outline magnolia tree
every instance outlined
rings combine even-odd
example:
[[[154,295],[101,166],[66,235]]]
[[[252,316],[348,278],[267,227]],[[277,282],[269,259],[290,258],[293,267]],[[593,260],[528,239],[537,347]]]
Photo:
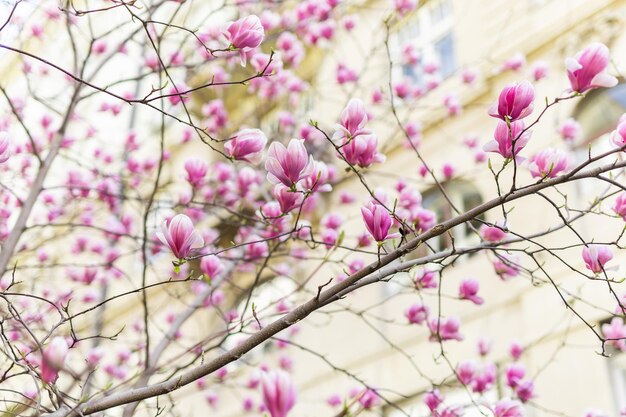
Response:
[[[492,179],[493,197],[466,211],[457,208],[445,188],[460,167],[451,161],[435,172],[421,148],[419,124],[410,115],[439,88],[438,63],[421,57],[412,44],[404,45],[398,57],[390,51],[390,27],[417,8],[416,0],[386,2],[376,10],[381,38],[371,49],[384,52],[386,80],[379,87],[359,84],[363,69],[340,59],[332,89],[343,110],[325,115],[315,70],[339,40],[360,29],[359,9],[338,0],[209,2],[186,0],[28,2],[15,0],[4,6],[0,37],[3,60],[1,129],[0,293],[1,389],[5,415],[119,415],[175,413],[175,391],[185,387],[203,391],[210,407],[221,408],[220,397],[235,389],[242,401],[231,410],[282,417],[299,408],[298,386],[291,380],[292,351],[323,359],[323,354],[298,343],[298,323],[315,314],[339,314],[369,286],[390,286],[398,275],[408,273],[414,281],[404,289],[415,301],[381,319],[404,324],[407,335],[421,325],[440,349],[440,358],[415,358],[421,362],[446,359],[447,373],[442,377],[419,376],[429,382],[420,399],[433,416],[460,416],[476,406],[485,416],[516,417],[523,415],[523,404],[541,397],[521,358],[525,346],[512,344],[510,360],[496,363],[486,339],[459,359],[446,356],[448,346],[465,342],[463,323],[440,307],[442,296],[463,304],[483,305],[478,279],[464,278],[455,293],[442,293],[441,280],[458,260],[475,254],[489,258],[496,275],[504,281],[526,279],[552,287],[553,302],[570,311],[597,341],[589,356],[626,350],[625,302],[612,259],[621,248],[623,227],[607,242],[584,236],[576,228],[586,218],[626,218],[626,195],[623,184],[626,119],[611,128],[611,148],[600,153],[592,149],[576,163],[566,145],[580,135],[580,125],[571,118],[558,127],[564,145],[525,155],[525,148],[533,139],[530,130],[563,101],[581,100],[590,90],[612,87],[618,82],[609,72],[609,49],[603,44],[585,45],[551,74],[562,81],[562,94],[544,100],[520,71],[525,59],[516,55],[497,70],[514,72],[519,81],[502,88],[480,114],[493,125],[493,141],[465,140],[476,168]],[[332,387],[335,394],[327,399],[328,415],[356,415],[387,406],[407,415],[397,398],[380,385],[325,360],[329,370],[346,375],[354,388]],[[598,282],[611,297],[612,305],[597,306],[609,320],[599,327],[577,307],[572,294],[549,274],[552,263],[563,265],[581,280]],[[415,158],[409,172],[420,180],[410,185],[404,179],[380,189],[367,173],[390,162],[383,149],[396,138],[405,143],[402,152]],[[534,197],[546,200],[560,220],[543,231],[530,233],[509,218],[514,203]],[[566,193],[569,185],[583,180],[597,185],[587,207],[572,207]],[[440,247],[432,243],[464,224],[476,238],[471,245]],[[428,187],[443,197],[451,215],[441,218],[423,202],[420,191]],[[394,78],[394,66],[405,62],[423,69],[424,82]],[[281,348],[280,360],[249,360],[249,352],[269,344]],[[459,94],[449,91],[440,105],[450,119],[462,112]],[[468,90],[481,75],[468,68],[458,74]],[[292,283],[269,294],[259,289],[277,279]],[[548,67],[540,63],[532,68],[533,83],[547,75]],[[449,387],[460,387],[465,393],[462,399],[445,398]],[[564,249],[577,252],[574,261],[561,255]],[[485,221],[487,212],[497,213],[498,222]],[[346,212],[358,219],[346,227]],[[498,386],[496,398],[485,395]],[[227,366],[241,362],[235,373]]]

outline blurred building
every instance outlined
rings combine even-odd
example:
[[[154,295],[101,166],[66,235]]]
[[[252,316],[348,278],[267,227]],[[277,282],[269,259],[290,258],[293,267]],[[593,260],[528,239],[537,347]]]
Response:
[[[626,407],[626,362],[623,355],[600,356],[601,344],[590,328],[565,307],[562,296],[597,330],[610,317],[616,304],[605,283],[586,280],[550,254],[538,251],[536,258],[559,288],[523,255],[521,263],[536,272],[535,279],[523,274],[504,283],[493,270],[494,255],[484,253],[461,257],[444,274],[440,290],[424,290],[418,295],[411,285],[417,271],[398,274],[389,282],[361,289],[326,310],[335,312],[314,314],[301,323],[296,343],[307,349],[290,348],[294,374],[300,393],[295,415],[334,415],[324,401],[334,393],[348,399],[351,388],[363,388],[347,373],[360,379],[403,409],[404,413],[383,401],[370,412],[387,416],[428,416],[422,398],[435,382],[451,403],[466,404],[466,416],[482,415],[475,405],[512,395],[502,380],[504,369],[513,362],[508,349],[514,341],[525,347],[521,359],[538,395],[525,405],[527,416],[580,416],[592,405],[613,416]],[[486,112],[505,84],[526,79],[533,81],[537,93],[533,121],[547,102],[560,95],[569,87],[563,61],[592,42],[602,42],[611,48],[613,63],[610,72],[620,74],[624,66],[626,2],[603,0],[523,0],[512,2],[481,0],[424,0],[417,10],[385,28],[380,17],[390,10],[388,2],[365,2],[354,7],[358,25],[350,34],[339,33],[314,72],[312,99],[297,110],[315,119],[330,132],[348,98],[361,98],[375,118],[371,125],[388,160],[363,172],[371,187],[391,190],[399,180],[421,191],[425,207],[437,212],[440,221],[455,214],[429,176],[419,175],[421,165],[413,150],[403,145],[406,140],[390,110],[389,89],[404,81],[422,90],[416,100],[393,98],[400,122],[421,124],[420,152],[461,212],[496,196],[495,182],[486,162],[476,162],[483,144],[491,139],[496,122]],[[587,157],[590,147],[594,154],[608,148],[607,135],[626,108],[626,87],[621,84],[610,90],[594,91],[582,99],[568,100],[547,110],[540,124],[532,128],[532,140],[523,153],[527,157],[548,146],[570,150],[579,163]],[[498,382],[481,396],[469,394],[464,388],[450,384],[451,366],[469,358],[481,363],[476,347],[480,338],[493,341],[493,349],[488,358],[498,364]],[[510,231],[528,235],[562,223],[554,207],[536,195],[507,205]],[[408,324],[403,311],[419,299],[444,317],[459,316],[464,341],[445,341],[443,357],[439,343],[430,341],[427,327]],[[359,209],[368,196],[356,177],[348,176],[336,186],[335,200],[323,202],[325,212],[337,212],[344,216],[343,231],[351,238],[364,231]],[[546,192],[558,204],[585,210],[600,191],[597,182],[585,182]],[[612,239],[623,226],[623,220],[591,215],[574,225],[583,238],[596,241]],[[480,240],[470,227],[462,226],[432,243],[433,248],[464,247]],[[470,277],[479,279],[485,303],[482,307],[456,300],[460,280]],[[376,258],[352,254],[340,265],[325,267],[312,283],[312,288],[346,272],[351,261],[358,258],[370,262]],[[583,134],[567,144],[556,130],[570,116],[581,122]],[[559,242],[576,242],[571,230],[563,228],[549,236],[535,240],[546,247],[560,247]],[[557,249],[559,258],[584,269],[579,247]],[[354,69],[360,75],[356,83],[336,84],[338,64]],[[458,115],[452,116],[443,102],[451,91],[461,107]],[[405,45],[413,45],[421,62],[414,64],[402,61]],[[338,197],[343,190],[359,196],[353,205],[339,204]],[[494,223],[502,220],[502,210],[491,210],[484,219]],[[379,89],[385,93],[382,105],[371,104],[372,92]],[[463,72],[476,73],[476,80],[469,85],[462,83]],[[454,175],[447,180],[441,170],[446,163],[454,167]],[[520,168],[519,183],[532,181],[527,169]],[[494,169],[502,165],[500,155],[488,154]],[[424,65],[429,62],[439,69],[429,74]],[[264,349],[281,357],[281,351],[269,346]],[[465,145],[476,137],[477,148]],[[503,180],[503,190],[510,186],[510,180]],[[429,92],[429,83],[441,84]],[[419,250],[411,258],[425,255]]]

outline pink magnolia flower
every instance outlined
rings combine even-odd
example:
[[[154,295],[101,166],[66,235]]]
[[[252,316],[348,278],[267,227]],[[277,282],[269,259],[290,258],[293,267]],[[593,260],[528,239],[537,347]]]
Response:
[[[610,75],[605,71],[609,63],[609,49],[604,45],[600,43],[593,43],[577,54],[574,58],[570,57],[566,59],[565,64],[572,91],[582,93],[594,88],[603,87],[614,87],[618,82],[617,78]]]
[[[488,355],[491,350],[493,343],[492,341],[486,340],[482,338],[478,341],[477,347],[480,356],[484,356]]]
[[[174,255],[180,260],[186,258],[189,254],[192,248],[198,248],[204,246],[204,241],[199,232],[195,230],[192,222],[190,218],[183,214],[178,214],[168,222],[164,221],[161,227],[161,231],[157,232],[157,236],[162,243],[168,246]]]
[[[332,394],[331,396],[327,398],[326,402],[329,406],[334,407],[341,405],[343,401],[342,401],[341,397],[337,394]]]
[[[228,24],[223,34],[232,47],[240,50],[240,53],[242,64],[245,64],[247,52],[259,46],[263,40],[265,35],[263,26],[258,17],[254,15],[250,15]]]
[[[408,308],[405,312],[405,316],[411,324],[422,324],[428,317],[430,310],[428,307],[420,303],[415,303]]]
[[[556,149],[548,148],[539,152],[530,158],[528,167],[533,177],[538,178],[553,178],[568,168],[569,162],[568,156],[562,152]]]
[[[7,132],[0,132],[0,163],[4,163],[5,162],[10,158],[11,154],[9,147],[10,147],[10,141],[9,136]]]
[[[618,147],[622,147],[622,146],[626,145],[626,118],[624,114],[620,119],[618,123],[617,127],[610,135],[610,139],[613,144]]]
[[[497,275],[504,281],[508,280],[518,275],[520,271],[519,261],[518,257],[503,255],[499,255],[493,262],[494,269]]]
[[[459,287],[459,296],[461,299],[465,299],[469,300],[478,305],[483,304],[484,300],[482,297],[478,296],[479,287],[479,283],[476,279],[470,278],[462,281]]]
[[[436,278],[437,276],[437,272],[432,270],[424,269],[416,274],[415,283],[416,288],[420,289],[421,288],[438,288],[438,283]]]
[[[505,158],[509,159],[517,156],[520,151],[524,148],[530,139],[530,132],[526,130],[524,122],[520,120],[512,122],[509,127],[505,121],[498,121],[498,124],[494,132],[494,140],[484,145],[483,150],[487,152],[493,152],[498,153]]]
[[[357,136],[369,134],[372,133],[364,127],[368,121],[368,115],[365,110],[365,106],[361,100],[352,98],[348,103],[345,109],[341,112],[339,124],[336,127],[336,131],[332,139],[345,138],[349,140]]]
[[[397,237],[397,234],[389,234],[389,230],[391,227],[393,222],[391,216],[387,210],[379,204],[370,201],[367,205],[361,208],[361,212],[367,229],[376,242],[381,242],[389,238]]]
[[[286,417],[295,404],[296,398],[296,394],[295,387],[288,373],[282,370],[275,370],[277,371],[264,372],[261,377],[261,386],[263,402],[264,406],[272,417]]]
[[[460,341],[464,339],[464,336],[459,333],[460,323],[459,319],[457,317],[441,318],[441,322],[437,317],[432,319],[427,323],[432,334],[430,338],[431,341],[446,340],[455,340]]]
[[[519,71],[526,63],[526,58],[524,54],[519,52],[514,55],[505,61],[502,66],[502,71],[510,70],[515,71]]]
[[[227,155],[237,160],[243,160],[253,164],[259,163],[262,157],[262,153],[267,142],[267,138],[261,130],[257,129],[243,129],[236,133],[232,139],[225,143],[224,147]]]
[[[479,393],[483,393],[490,389],[494,384],[496,380],[497,376],[497,369],[494,363],[487,363],[483,368],[481,372],[476,374],[472,384],[472,391]]]
[[[273,190],[273,194],[274,198],[278,201],[281,210],[284,215],[302,204],[304,196],[301,192],[294,191],[287,187],[282,184],[277,184]]]
[[[63,368],[69,349],[65,338],[61,337],[54,337],[50,342],[50,343],[43,348],[41,362],[41,377],[43,382],[48,384],[56,381],[59,371]]]
[[[331,179],[332,173],[330,167],[323,162],[313,160],[307,170],[307,173],[300,183],[301,188],[308,191],[327,192],[332,191],[332,186],[328,183]]]
[[[624,192],[619,194],[613,206],[613,211],[618,215],[625,221],[626,221],[626,192]]]
[[[504,240],[508,236],[506,231],[505,233],[501,226],[496,225],[492,226],[486,225],[482,225],[480,229],[480,234],[482,239],[486,241],[493,242],[498,242]]]
[[[517,401],[512,400],[508,399],[504,399],[497,402],[495,406],[493,411],[495,417],[523,417],[523,412],[522,405]]]
[[[509,352],[511,356],[514,360],[518,360],[521,356],[524,350],[522,345],[518,342],[514,342],[510,344]]]
[[[445,163],[442,167],[442,173],[445,179],[449,180],[453,177],[455,173],[455,169],[453,165],[449,163]]]
[[[336,72],[336,79],[337,83],[341,85],[350,82],[354,82],[358,80],[358,76],[356,72],[342,63],[339,63]]]
[[[476,373],[477,367],[475,362],[470,360],[471,361],[465,361],[458,364],[456,371],[459,380],[462,384],[466,385],[470,385],[472,382]]]
[[[374,390],[370,389],[366,389],[359,397],[359,402],[364,409],[370,409],[379,403],[379,396]]]
[[[538,61],[533,64],[533,65],[531,69],[531,73],[533,77],[534,81],[539,81],[542,79],[547,77],[549,72],[549,66],[547,62],[543,61]]]
[[[602,324],[602,333],[606,339],[614,339],[612,340],[608,340],[607,343],[613,346],[621,351],[626,352],[626,326],[622,318],[614,317],[610,323]]]
[[[186,173],[186,179],[193,187],[197,187],[201,185],[208,171],[208,167],[207,163],[197,158],[191,158],[185,162],[184,166]]]
[[[218,257],[214,255],[208,255],[202,257],[200,263],[200,269],[205,275],[211,279],[215,278],[226,269]]]
[[[449,93],[444,97],[443,102],[444,106],[447,108],[449,116],[455,116],[459,115],[462,111],[462,106],[458,94],[454,93]]]
[[[535,397],[534,386],[533,381],[529,380],[525,380],[519,382],[515,388],[515,393],[520,401],[524,403]]]
[[[472,85],[475,81],[478,75],[478,73],[475,69],[471,68],[464,68],[461,73],[461,79],[464,84]]]
[[[489,114],[493,117],[499,118],[503,120],[513,121],[521,119],[529,115],[533,109],[533,103],[535,95],[534,88],[531,83],[527,81],[522,81],[524,82],[509,84],[501,91],[498,101],[489,110]]]
[[[577,139],[581,135],[582,129],[580,124],[573,118],[569,118],[562,123],[556,131],[561,135],[564,140],[569,142]]]
[[[524,365],[517,363],[509,365],[506,369],[505,373],[507,384],[510,388],[515,388],[518,384],[525,376],[525,369]]]
[[[275,184],[281,183],[292,189],[295,188],[296,183],[308,175],[307,167],[308,169],[312,162],[312,157],[309,156],[304,144],[304,140],[292,139],[286,148],[281,142],[273,142],[270,146],[265,164],[265,167],[268,172],[267,177],[269,181]]]
[[[429,410],[434,411],[436,410],[443,401],[443,397],[438,389],[434,389],[434,390],[427,392],[424,397],[424,402],[429,409]]]
[[[402,48],[402,52],[403,64],[408,65],[412,65],[414,66],[418,64],[421,59],[421,55],[419,51],[415,47],[415,46],[409,43]]]
[[[384,162],[386,158],[383,154],[377,152],[377,147],[378,141],[376,136],[372,134],[367,135],[361,135],[347,141],[341,148],[341,152],[348,163],[364,168],[376,163],[380,163]]]
[[[598,274],[605,270],[604,266],[608,262],[614,257],[609,247],[607,246],[595,244],[590,244],[584,247],[582,251],[582,256],[584,261],[587,268],[596,274]]]
[[[393,0],[394,2],[394,6],[397,13],[401,16],[402,16],[409,12],[413,10],[417,7],[417,0]]]

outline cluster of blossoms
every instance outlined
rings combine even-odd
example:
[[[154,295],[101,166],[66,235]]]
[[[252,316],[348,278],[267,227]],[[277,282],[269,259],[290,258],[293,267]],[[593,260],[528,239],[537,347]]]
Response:
[[[534,86],[528,81],[507,85],[501,92],[498,101],[489,109],[489,114],[494,117],[500,119],[494,132],[494,140],[484,145],[484,151],[497,153],[506,159],[515,159],[519,164],[525,160],[519,154],[527,145],[531,136],[531,132],[523,120],[532,113],[535,96]],[[611,87],[617,84],[617,79],[606,72],[609,62],[609,49],[603,44],[592,44],[572,58],[566,60],[567,75],[570,83],[570,93],[581,94],[595,88],[606,87]],[[532,176],[538,178],[553,178],[562,173],[566,172],[570,165],[569,159],[566,153],[557,149],[544,149],[531,157],[528,162],[528,168]],[[557,129],[564,140],[571,142],[580,136],[581,126],[573,119],[568,119]],[[613,142],[618,146],[622,146],[626,142],[621,138],[619,126],[612,136]]]
[[[21,143],[8,133],[10,118],[3,115],[0,121],[0,170],[25,189],[39,186],[32,223],[19,225],[18,208],[28,205],[29,197],[9,190],[1,194],[0,240],[20,242],[15,251],[38,262],[24,266],[62,270],[63,284],[46,285],[16,305],[22,315],[6,322],[6,336],[22,356],[15,361],[33,375],[38,375],[45,390],[65,378],[88,374],[105,387],[112,382],[123,384],[149,369],[149,330],[165,327],[163,343],[178,342],[195,362],[209,353],[180,322],[191,316],[169,304],[158,316],[146,302],[145,321],[137,320],[119,333],[128,338],[115,349],[79,340],[72,329],[69,336],[47,335],[39,344],[31,340],[30,329],[58,329],[49,323],[58,312],[63,319],[77,303],[85,314],[110,301],[109,287],[129,285],[125,296],[169,283],[190,281],[184,296],[197,297],[191,306],[204,311],[218,330],[206,338],[223,338],[224,330],[244,333],[261,329],[267,317],[288,315],[299,296],[283,293],[266,307],[256,306],[257,285],[281,276],[299,284],[299,263],[282,260],[330,260],[334,249],[354,247],[372,259],[433,228],[440,218],[424,203],[419,189],[399,180],[393,194],[382,189],[369,190],[365,201],[345,190],[339,197],[340,206],[351,214],[326,210],[327,195],[339,181],[339,166],[358,176],[386,159],[373,128],[376,119],[362,100],[352,97],[341,112],[331,137],[299,113],[302,93],[310,87],[297,70],[310,47],[327,45],[339,31],[352,31],[358,20],[353,16],[343,15],[339,0],[307,0],[288,7],[247,15],[227,24],[194,31],[193,48],[172,49],[166,42],[159,54],[148,54],[142,66],[151,82],[167,73],[168,81],[160,99],[178,123],[188,112],[192,94],[202,88],[186,86],[200,73],[216,92],[198,110],[198,124],[182,132],[174,147],[167,136],[156,153],[141,134],[130,132],[120,145],[121,155],[115,155],[115,146],[96,146],[101,131],[71,105],[66,120],[47,110]],[[566,152],[555,148],[543,148],[526,160],[519,154],[530,142],[535,89],[529,80],[506,85],[488,114],[498,119],[493,138],[483,149],[501,155],[507,162],[525,163],[532,177],[543,180],[567,173],[572,163]],[[452,371],[460,384],[477,394],[486,394],[502,380],[507,396],[487,405],[495,417],[522,417],[522,404],[535,397],[534,384],[520,360],[523,350],[520,344],[510,346],[511,364],[486,360],[491,346],[480,343],[481,361],[460,361]],[[286,349],[299,328],[294,326],[286,337],[270,341],[279,353],[276,367],[261,365],[249,375],[242,410],[286,417],[296,404],[296,389],[290,375],[295,362]],[[614,86],[617,80],[606,72],[610,54],[605,45],[593,44],[565,62],[572,98],[595,88]],[[409,43],[402,48],[402,64],[416,66],[425,74],[422,86],[408,78],[392,83],[389,93],[408,104],[441,86],[440,64]],[[459,316],[442,315],[420,297],[403,312],[410,325],[422,325],[433,344],[465,340]],[[506,253],[512,235],[504,222],[473,229],[482,245],[494,247],[493,271],[505,282],[522,272],[520,257]],[[239,110],[228,113],[231,81],[271,108],[287,102],[286,108],[268,117],[275,131],[246,128]],[[80,160],[44,187],[36,169],[50,166],[41,156],[61,150],[69,161],[77,143],[92,152],[94,167],[86,168]],[[72,256],[85,262],[68,263],[44,242],[57,237],[54,231],[33,239],[9,239],[12,230],[36,231],[42,224],[74,230],[63,240]],[[608,245],[590,243],[581,248],[584,265],[598,280],[611,270],[613,253]],[[142,100],[134,92],[110,93],[121,102],[100,101],[95,107],[104,121],[126,122],[123,102],[147,104],[158,91],[153,91]],[[336,394],[327,401],[333,408],[350,403],[368,411],[381,404],[381,390],[358,386],[344,398]],[[626,352],[625,298],[609,323],[600,326],[607,345]],[[464,407],[449,402],[443,390],[433,388],[422,399],[434,417],[462,416]],[[474,307],[485,303],[478,279],[465,276],[450,297]],[[414,291],[439,290],[442,271],[423,269],[415,273]],[[401,121],[407,152],[418,151],[423,130],[417,121]],[[186,147],[197,135],[224,157],[217,161],[197,154],[185,159]],[[92,42],[90,53],[107,61],[110,53],[128,56],[127,45],[112,45],[99,38]],[[332,259],[341,269],[336,281],[364,270],[368,257]],[[348,62],[338,62],[335,77],[336,85],[356,86],[360,73]],[[582,136],[581,126],[571,118],[558,125],[557,132],[568,146]],[[463,113],[460,92],[449,92],[440,103],[450,117]],[[200,378],[196,384],[211,407],[216,408],[221,394],[211,390],[208,378]],[[31,115],[30,103],[12,97],[11,110],[20,122]],[[611,134],[611,142],[618,148],[626,146],[626,114]],[[466,135],[464,143],[479,164],[487,159],[474,135]],[[392,0],[399,17],[416,10],[417,0]],[[212,375],[224,387],[239,383],[225,366]],[[458,167],[449,161],[441,166],[442,179],[449,182],[459,176]],[[170,161],[183,181],[166,181],[161,176],[162,166]],[[626,221],[626,193],[618,194],[611,209]],[[517,71],[526,64],[524,56],[516,55],[502,65],[504,71]],[[343,240],[350,218],[358,217],[359,231],[348,244]],[[538,61],[531,70],[535,83],[548,75],[548,66]],[[463,84],[474,85],[480,73],[467,67],[460,73]],[[372,108],[384,102],[386,92],[376,87],[372,93]],[[36,389],[24,388],[24,396],[34,403],[44,399]],[[24,74],[46,75],[45,70],[24,62]],[[34,39],[43,39],[44,27],[35,25],[29,29]],[[422,178],[435,172],[424,164],[417,168]],[[47,12],[51,22],[59,21],[63,15],[54,10]],[[4,277],[0,283],[3,292],[16,284]],[[147,285],[146,278],[154,270],[160,281]],[[142,289],[128,276],[143,275]],[[234,78],[238,71],[257,75],[250,78]],[[147,34],[159,34],[152,24],[145,23]],[[374,240],[378,252],[366,250]],[[245,279],[257,275],[251,288]],[[143,272],[132,268],[143,261]],[[244,307],[236,303],[247,296]]]

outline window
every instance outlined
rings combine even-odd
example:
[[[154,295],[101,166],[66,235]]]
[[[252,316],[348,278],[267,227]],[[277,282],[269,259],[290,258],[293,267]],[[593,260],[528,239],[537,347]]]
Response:
[[[408,45],[412,46],[421,58],[417,64],[403,63],[401,70],[402,75],[409,78],[418,86],[423,86],[428,75],[423,64],[437,64],[438,70],[434,73],[443,79],[452,75],[456,69],[456,63],[454,45],[452,2],[448,0],[434,0],[419,8],[398,31],[397,38],[398,47],[401,52]]]
[[[587,148],[588,144],[614,129],[619,119],[626,111],[626,83],[622,83],[610,89],[603,89],[593,90],[587,93],[586,97],[579,103],[573,113],[573,117],[580,123],[583,131],[583,138],[574,146]]]
[[[461,212],[465,212],[472,208],[481,204],[483,200],[481,195],[477,189],[472,184],[462,181],[455,181],[443,184],[446,193],[455,207]],[[479,238],[471,228],[479,229],[481,225],[480,221],[475,220],[470,222],[462,224],[451,229],[450,234],[445,233],[428,242],[433,251],[439,251],[452,246],[452,239],[453,237],[456,245],[461,244],[468,244],[478,240]],[[448,201],[437,186],[423,193],[423,203],[424,208],[434,211],[437,215],[437,222],[442,222],[453,217],[457,214],[450,205]],[[485,218],[480,215],[480,219]]]
[[[626,111],[626,83],[622,83],[612,88],[593,90],[587,93],[586,97],[582,99],[573,112],[572,117],[580,123],[582,130],[582,135],[573,145],[574,165],[578,165],[588,159],[590,148],[592,157],[615,148],[609,138],[609,133],[615,129],[619,119]],[[595,194],[594,180],[575,181],[576,192],[584,199]],[[594,163],[591,167],[606,164],[608,159]]]

